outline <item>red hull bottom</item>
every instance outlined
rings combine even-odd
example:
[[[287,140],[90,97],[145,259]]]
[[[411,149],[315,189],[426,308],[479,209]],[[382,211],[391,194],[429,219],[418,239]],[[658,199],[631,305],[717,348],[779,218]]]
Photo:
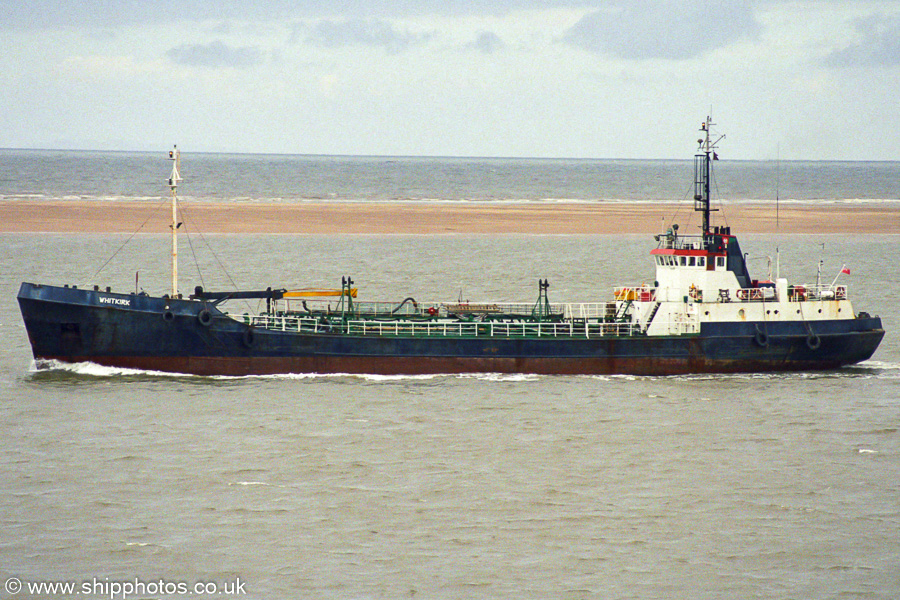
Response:
[[[825,370],[840,368],[842,364],[830,361],[789,361],[617,358],[591,359],[532,358],[414,357],[215,357],[201,357],[47,356],[34,358],[41,360],[53,360],[69,363],[90,362],[103,366],[204,376],[233,376],[291,374],[354,374],[399,375],[487,373],[566,375],[613,375],[617,374],[657,376],[702,373],[726,373]]]

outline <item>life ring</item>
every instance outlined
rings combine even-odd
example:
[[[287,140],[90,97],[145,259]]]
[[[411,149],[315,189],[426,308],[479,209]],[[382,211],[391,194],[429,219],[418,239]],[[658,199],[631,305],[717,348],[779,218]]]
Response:
[[[748,290],[742,288],[737,290],[736,295],[739,300],[747,300],[748,298]]]
[[[207,327],[211,324],[212,320],[212,316],[209,310],[205,309],[202,309],[197,316],[198,321],[202,326]]]
[[[257,340],[256,335],[252,326],[244,330],[242,337],[242,342],[245,347],[250,348],[255,347]]]
[[[754,338],[754,342],[759,346],[764,348],[768,346],[769,342],[768,335],[757,327],[756,332]]]
[[[817,350],[821,345],[821,338],[817,334],[811,333],[806,339],[806,343],[807,347],[811,350]]]
[[[426,312],[431,316],[433,316],[437,315],[438,311],[435,307],[429,307]]]
[[[753,300],[758,300],[762,299],[762,290],[758,289],[751,289],[750,292],[750,299]]]
[[[691,285],[689,289],[689,294],[692,299],[697,299],[699,294],[698,293],[698,289],[696,285],[692,284]]]

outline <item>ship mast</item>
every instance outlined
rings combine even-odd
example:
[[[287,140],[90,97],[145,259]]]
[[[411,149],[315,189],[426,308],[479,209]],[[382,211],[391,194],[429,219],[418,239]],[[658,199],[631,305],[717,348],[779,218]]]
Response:
[[[180,162],[180,154],[176,145],[169,153],[169,157],[172,162],[172,171],[168,183],[171,189],[171,200],[172,220],[170,225],[172,232],[172,298],[177,297],[178,293],[178,273],[177,250],[177,230],[180,225],[177,220],[177,196],[176,191],[178,182],[182,180],[179,172]]]
[[[714,124],[709,116],[701,125],[702,138],[698,139],[698,151],[694,158],[695,183],[694,210],[702,213],[702,233],[705,240],[710,235],[710,213],[719,209],[710,209],[710,182],[711,160],[718,160],[718,156],[715,151],[718,142],[725,138],[725,134],[712,141],[711,136],[711,130]]]

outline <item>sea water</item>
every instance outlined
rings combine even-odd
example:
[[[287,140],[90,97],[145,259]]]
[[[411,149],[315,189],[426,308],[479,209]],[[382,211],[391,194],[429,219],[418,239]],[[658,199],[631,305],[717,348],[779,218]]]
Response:
[[[80,365],[35,371],[14,296],[21,281],[110,285],[116,290],[166,291],[169,242],[159,235],[3,234],[0,267],[0,430],[4,450],[0,457],[0,597],[48,597],[52,594],[10,594],[9,581],[91,584],[87,598],[123,597],[124,584],[143,583],[145,593],[129,597],[185,597],[179,591],[156,593],[147,583],[205,585],[245,598],[891,598],[900,592],[900,359],[896,267],[900,236],[741,235],[753,277],[774,270],[796,282],[832,281],[843,265],[855,309],[881,315],[888,334],[872,360],[834,372],[682,377],[561,377],[490,374],[402,377],[300,375],[238,378],[189,377]],[[652,240],[641,236],[206,235],[182,242],[182,286],[327,286],[350,274],[364,298],[537,300],[537,279],[549,278],[551,302],[609,299],[614,285],[653,283]],[[103,197],[138,198],[128,177],[102,162],[108,155],[80,156],[83,185],[57,190],[58,172],[35,167],[29,185],[10,193],[8,168],[3,194]],[[502,186],[459,175],[458,197],[551,197],[514,176]],[[270,192],[241,191],[247,199],[291,197],[273,184]],[[490,160],[497,169],[529,173],[519,161]],[[366,199],[376,177],[340,197]],[[846,202],[863,194],[827,191],[820,196]],[[241,157],[248,164],[289,161],[279,157]],[[107,168],[118,174],[122,188],[110,191]],[[586,193],[568,190],[555,196],[592,201]],[[660,176],[653,161],[642,175],[647,182]],[[551,178],[534,160],[537,182]],[[624,165],[632,174],[643,172],[638,161]],[[393,189],[424,187],[398,180]]]
[[[183,200],[265,202],[337,201],[478,202],[674,202],[693,199],[693,163],[689,160],[616,160],[464,158],[274,155],[196,154],[183,151],[180,173],[184,177],[178,193]],[[168,195],[167,180],[170,170],[167,152],[153,153],[0,150],[0,199],[81,200],[151,200]],[[900,162],[724,161],[712,162],[715,181],[713,196],[731,202],[811,202],[815,203],[900,202]]]

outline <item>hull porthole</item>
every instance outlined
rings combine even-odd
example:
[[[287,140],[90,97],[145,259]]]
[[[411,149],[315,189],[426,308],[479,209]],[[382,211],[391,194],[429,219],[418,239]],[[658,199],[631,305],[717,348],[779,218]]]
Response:
[[[204,309],[198,313],[197,318],[199,323],[203,326],[208,327],[212,321],[212,315],[208,310]]]

